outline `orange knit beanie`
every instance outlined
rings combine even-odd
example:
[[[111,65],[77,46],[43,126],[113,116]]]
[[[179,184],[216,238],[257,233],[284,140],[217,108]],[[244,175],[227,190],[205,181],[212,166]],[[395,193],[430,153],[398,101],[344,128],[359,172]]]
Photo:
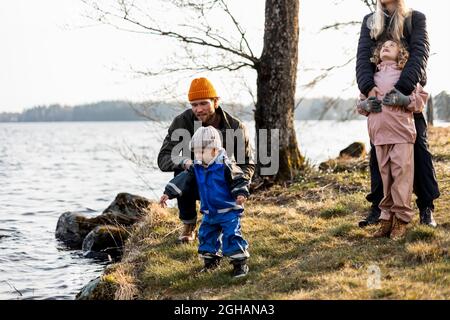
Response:
[[[190,102],[191,101],[206,99],[217,98],[218,96],[212,84],[208,79],[204,78],[198,78],[193,80],[190,87],[188,97]]]

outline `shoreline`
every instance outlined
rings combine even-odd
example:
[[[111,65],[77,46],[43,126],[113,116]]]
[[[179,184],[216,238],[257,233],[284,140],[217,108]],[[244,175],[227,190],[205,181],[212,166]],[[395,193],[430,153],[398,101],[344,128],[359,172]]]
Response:
[[[450,257],[448,251],[450,243],[450,192],[450,127],[429,129],[429,140],[442,196],[436,200],[436,219],[439,225],[436,230],[418,224],[418,213],[409,229],[405,240],[394,242],[388,239],[372,239],[371,234],[376,228],[359,229],[356,222],[366,214],[370,204],[364,199],[370,183],[367,170],[361,169],[339,172],[310,170],[286,188],[278,186],[252,195],[247,204],[243,219],[243,232],[250,244],[250,272],[247,278],[236,280],[230,278],[231,267],[225,261],[218,270],[208,274],[197,274],[202,265],[197,256],[197,243],[180,246],[174,244],[180,228],[176,208],[162,209],[155,205],[148,216],[134,228],[126,243],[121,261],[107,267],[88,299],[277,299],[450,299]],[[367,271],[375,266],[380,272],[381,286],[369,289]]]

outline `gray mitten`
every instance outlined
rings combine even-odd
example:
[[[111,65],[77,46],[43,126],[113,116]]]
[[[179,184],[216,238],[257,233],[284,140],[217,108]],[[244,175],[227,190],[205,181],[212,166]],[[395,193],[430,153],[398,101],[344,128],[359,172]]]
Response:
[[[376,98],[376,97],[373,96],[361,102],[360,101],[360,105],[361,109],[367,112],[372,113],[377,113],[381,112],[382,105],[381,101]]]
[[[384,105],[390,106],[394,106],[407,107],[411,102],[409,97],[403,94],[399,91],[396,89],[392,89],[391,91],[386,94],[382,101]]]

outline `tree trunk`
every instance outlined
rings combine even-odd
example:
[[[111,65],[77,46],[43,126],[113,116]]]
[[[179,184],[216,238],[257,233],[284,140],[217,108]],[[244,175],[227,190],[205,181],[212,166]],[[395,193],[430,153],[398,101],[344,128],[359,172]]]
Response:
[[[299,9],[299,0],[266,0],[265,11],[265,23],[264,46],[262,54],[256,66],[257,74],[257,101],[255,115],[257,146],[257,151],[265,144],[260,138],[258,133],[263,129],[268,129],[268,148],[264,148],[270,150],[271,134],[270,129],[279,129],[279,172],[271,176],[278,182],[285,182],[293,179],[304,166],[304,159],[300,153],[297,142],[294,124],[294,110],[298,55],[299,27],[298,19]],[[262,165],[258,156],[258,171],[261,175]]]
[[[433,101],[431,94],[428,100],[427,107],[427,113],[426,111],[427,118],[427,122],[429,126],[433,126],[434,118]]]

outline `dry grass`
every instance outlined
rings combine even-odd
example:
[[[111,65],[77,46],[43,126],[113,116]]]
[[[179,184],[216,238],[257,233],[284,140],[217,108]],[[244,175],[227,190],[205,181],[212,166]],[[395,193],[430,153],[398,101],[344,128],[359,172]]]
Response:
[[[448,251],[442,247],[439,243],[419,242],[415,242],[417,243],[407,244],[406,249],[408,254],[408,258],[413,261],[420,263],[429,262],[439,260],[443,256],[447,255]]]
[[[274,186],[269,190],[253,195],[247,204],[243,224],[243,232],[250,245],[250,273],[246,279],[233,280],[230,275],[231,266],[225,263],[216,271],[206,274],[199,274],[202,265],[197,256],[197,244],[178,246],[175,241],[179,231],[179,222],[173,209],[165,211],[155,207],[143,223],[137,226],[128,241],[122,263],[114,265],[105,272],[104,281],[112,284],[114,298],[119,299],[363,299],[450,299],[450,259],[448,253],[448,246],[450,242],[450,128],[435,128],[430,130],[430,142],[433,154],[439,157],[435,163],[442,195],[436,202],[436,219],[440,226],[435,230],[418,225],[418,217],[412,222],[405,241],[395,242],[385,239],[372,239],[371,234],[376,228],[358,229],[357,224],[369,208],[364,196],[368,193],[369,179],[367,171],[331,173],[310,172],[289,187]],[[380,269],[379,287],[369,286],[372,268]]]

